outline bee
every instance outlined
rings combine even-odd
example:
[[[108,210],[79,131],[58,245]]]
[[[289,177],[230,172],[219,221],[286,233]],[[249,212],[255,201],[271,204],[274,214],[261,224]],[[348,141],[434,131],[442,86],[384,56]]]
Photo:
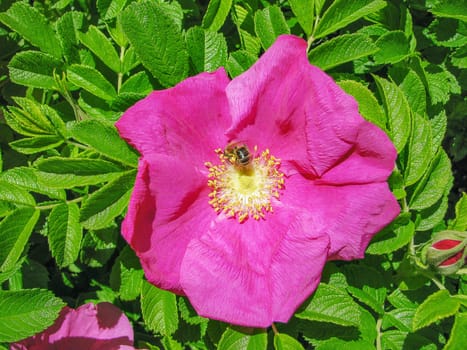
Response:
[[[248,148],[245,144],[239,142],[233,141],[228,144],[224,150],[224,155],[231,163],[239,168],[247,168],[251,163],[252,157],[250,152]]]

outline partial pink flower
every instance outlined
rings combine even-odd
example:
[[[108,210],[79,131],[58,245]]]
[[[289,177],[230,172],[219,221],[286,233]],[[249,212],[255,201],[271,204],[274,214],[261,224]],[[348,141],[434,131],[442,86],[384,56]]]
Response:
[[[75,310],[68,307],[63,308],[54,324],[44,331],[40,333],[16,343],[11,344],[10,350],[121,350],[134,350],[133,343],[133,329],[127,317],[116,307],[110,303],[104,302],[97,305],[90,303],[81,306]]]
[[[122,226],[122,234],[139,256],[147,278],[154,285],[186,296],[200,315],[244,326],[267,327],[274,321],[287,322],[297,308],[317,287],[325,261],[332,259],[350,260],[362,257],[371,238],[398,215],[400,209],[386,182],[394,166],[396,150],[385,133],[362,118],[354,98],[348,95],[325,73],[308,63],[305,40],[285,34],[279,38],[248,71],[230,81],[222,68],[213,73],[203,73],[190,78],[167,90],[155,91],[126,111],[116,125],[121,135],[141,153],[137,178],[127,214]]]

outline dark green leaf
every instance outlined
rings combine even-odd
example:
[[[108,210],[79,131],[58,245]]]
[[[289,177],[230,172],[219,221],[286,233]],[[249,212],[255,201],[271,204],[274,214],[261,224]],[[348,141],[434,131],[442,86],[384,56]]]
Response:
[[[82,228],[79,222],[79,207],[74,203],[68,203],[59,205],[53,208],[47,220],[48,241],[51,252],[59,267],[65,267],[75,262],[78,257],[82,236]]]
[[[467,22],[467,5],[465,0],[442,0],[435,3],[435,6],[429,11],[440,17],[455,18]]]
[[[143,284],[141,295],[141,306],[143,318],[147,327],[158,334],[165,335],[171,335],[177,330],[179,321],[178,316],[176,298],[173,293],[159,289],[145,281]]]
[[[4,219],[0,223],[0,271],[4,272],[14,267],[14,266],[22,254],[32,232],[39,217],[39,211],[32,208],[24,208],[22,209],[18,209]]]
[[[64,142],[63,138],[59,136],[48,135],[46,136],[37,136],[29,138],[25,138],[14,141],[9,143],[10,147],[11,147],[18,152],[25,154],[33,154],[47,150],[55,148],[59,146]]]
[[[188,71],[188,56],[182,34],[173,21],[162,7],[151,1],[141,1],[143,2],[133,3],[122,13],[121,18],[122,26],[126,35],[144,66],[158,79],[163,86],[172,86],[184,79],[187,75]]]
[[[128,301],[135,300],[140,295],[143,282],[144,272],[142,269],[138,258],[130,247],[126,246],[121,252],[112,268],[110,279],[110,284],[113,289],[119,291],[120,300]]]
[[[0,291],[0,342],[15,342],[38,333],[50,326],[58,316],[59,312],[65,305],[63,301],[53,295],[50,291],[35,289],[30,290],[10,291]]]
[[[375,43],[380,50],[374,54],[375,64],[393,64],[398,62],[406,58],[410,53],[409,43],[403,31],[391,31],[381,36]]]
[[[62,66],[62,62],[48,54],[37,51],[23,51],[16,54],[10,62],[8,66],[10,73],[10,77],[13,82],[25,86],[53,90],[57,89],[54,77],[54,73],[60,73]]]
[[[227,56],[227,44],[223,35],[212,31],[206,30],[200,27],[192,27],[187,31],[186,38],[187,48],[191,59],[195,67],[197,72],[202,72],[206,71],[211,72],[226,64]]]
[[[309,58],[310,62],[325,70],[372,54],[379,50],[369,37],[363,34],[344,34],[331,39],[325,42],[313,49],[309,52]]]
[[[71,83],[84,89],[94,95],[107,101],[113,100],[116,96],[116,92],[113,86],[100,72],[93,68],[88,66],[74,64],[67,68],[67,75],[68,79]]]
[[[105,228],[112,224],[114,218],[121,214],[128,204],[133,187],[135,176],[135,171],[131,171],[117,178],[90,195],[81,208],[80,221],[84,227],[95,230]]]
[[[278,36],[282,34],[289,34],[290,30],[287,24],[283,14],[281,10],[278,6],[269,6],[264,9],[256,11],[254,19],[255,31],[257,35],[260,39],[263,47],[265,49],[269,48],[275,41]]]
[[[349,2],[345,0],[335,0],[332,4],[325,12],[319,22],[316,30],[314,34],[314,38],[321,38],[342,28],[364,16],[374,12],[386,6],[386,2],[382,0],[358,0]]]
[[[215,32],[219,30],[223,25],[231,8],[233,0],[210,0],[208,7],[202,21],[202,25],[204,28]]]
[[[46,19],[38,10],[24,2],[17,1],[9,8],[7,12],[0,13],[0,21],[18,33],[32,44],[40,48],[43,52],[48,53],[57,58],[60,58],[61,54],[61,48],[59,42],[55,33],[51,26],[48,24]]]
[[[138,164],[138,153],[126,143],[119,135],[114,126],[107,122],[96,120],[86,120],[75,124],[71,128],[70,135],[78,141],[90,146],[98,152],[109,158],[126,165],[135,166]]]

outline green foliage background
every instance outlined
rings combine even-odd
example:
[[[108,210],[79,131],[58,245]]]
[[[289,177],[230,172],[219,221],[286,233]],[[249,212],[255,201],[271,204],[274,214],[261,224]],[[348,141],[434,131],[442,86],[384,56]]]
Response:
[[[423,253],[433,233],[446,229],[467,231],[467,204],[466,187],[467,125],[466,121],[467,9],[466,0],[327,0],[213,0],[209,1],[113,0],[8,1],[0,1],[0,148],[0,348],[36,333],[51,325],[65,303],[73,307],[89,301],[109,301],[122,308],[133,323],[138,346],[153,349],[440,349],[464,349],[467,342],[466,275],[440,276],[425,264]],[[138,156],[118,135],[113,125],[124,110],[153,90],[171,87],[187,77],[224,66],[232,78],[247,70],[281,33],[291,33],[309,40],[309,61],[331,74],[342,88],[357,99],[362,115],[388,132],[400,155],[389,183],[403,210],[398,218],[374,238],[363,261],[328,263],[319,288],[288,324],[277,324],[277,330],[239,328],[197,316],[186,299],[158,289],[146,282],[138,259],[120,236],[119,227],[132,190]]]

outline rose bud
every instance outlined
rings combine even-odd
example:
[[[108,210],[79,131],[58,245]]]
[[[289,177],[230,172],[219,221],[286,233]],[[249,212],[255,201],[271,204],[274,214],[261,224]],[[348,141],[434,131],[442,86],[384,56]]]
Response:
[[[427,250],[426,257],[426,262],[441,274],[446,275],[454,274],[465,265],[467,253],[467,232],[462,232],[447,230],[436,233],[433,238],[433,242]]]

